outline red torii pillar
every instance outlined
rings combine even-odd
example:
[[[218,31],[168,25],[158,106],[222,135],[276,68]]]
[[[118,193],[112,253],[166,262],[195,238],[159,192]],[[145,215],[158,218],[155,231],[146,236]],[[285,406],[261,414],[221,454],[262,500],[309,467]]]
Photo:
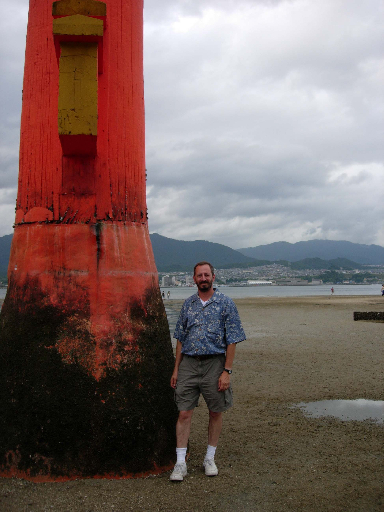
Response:
[[[148,230],[145,185],[143,59],[143,0],[61,0],[57,2],[30,0],[22,110],[19,177],[15,228],[8,272],[9,284],[0,319],[0,476],[14,476],[43,481],[83,477],[125,477],[163,470],[170,465],[174,453],[176,412],[169,383],[173,365],[172,347]]]

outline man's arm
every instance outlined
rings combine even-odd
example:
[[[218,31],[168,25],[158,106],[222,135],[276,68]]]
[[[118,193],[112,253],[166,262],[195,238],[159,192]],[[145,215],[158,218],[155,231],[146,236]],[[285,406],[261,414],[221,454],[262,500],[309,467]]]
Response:
[[[231,370],[234,361],[236,346],[236,342],[231,344],[227,345],[226,356],[225,368]],[[227,371],[223,371],[219,379],[218,384],[218,391],[224,391],[229,388],[230,384],[230,375]]]
[[[171,383],[171,387],[175,389],[177,384],[178,372],[179,366],[183,357],[183,355],[181,351],[182,347],[182,343],[178,340],[177,339],[176,350],[176,354],[174,370],[172,375],[170,385]]]

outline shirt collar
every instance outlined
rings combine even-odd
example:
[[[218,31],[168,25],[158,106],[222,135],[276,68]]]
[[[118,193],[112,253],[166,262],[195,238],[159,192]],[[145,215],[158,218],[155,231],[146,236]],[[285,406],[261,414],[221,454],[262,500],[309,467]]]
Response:
[[[218,288],[214,288],[214,294],[208,300],[205,305],[210,304],[208,303],[214,302],[218,300],[218,295],[220,292],[216,289]],[[201,304],[200,298],[198,292],[191,297],[193,297],[192,301],[194,302],[198,301]]]

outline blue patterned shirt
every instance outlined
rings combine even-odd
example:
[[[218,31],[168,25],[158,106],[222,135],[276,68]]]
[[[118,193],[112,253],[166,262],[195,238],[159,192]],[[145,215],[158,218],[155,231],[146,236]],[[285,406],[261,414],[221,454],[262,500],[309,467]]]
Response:
[[[186,299],[182,307],[175,331],[174,337],[182,343],[182,353],[190,356],[225,353],[227,345],[240,342],[246,339],[245,335],[236,306],[233,300],[216,290],[204,306],[197,293]]]

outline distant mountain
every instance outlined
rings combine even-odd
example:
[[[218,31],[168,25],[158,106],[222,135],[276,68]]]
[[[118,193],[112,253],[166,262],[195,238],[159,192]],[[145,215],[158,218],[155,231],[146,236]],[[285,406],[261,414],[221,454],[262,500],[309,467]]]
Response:
[[[312,240],[293,244],[286,242],[279,242],[253,247],[238,249],[243,255],[253,258],[271,260],[285,260],[293,262],[309,258],[320,258],[324,260],[331,260],[339,258],[345,258],[361,264],[384,265],[384,247],[376,245],[368,245],[360,244],[344,241],[318,240]]]
[[[172,271],[190,271],[197,262],[204,260],[208,260],[216,268],[221,268],[238,264],[247,264],[254,263],[254,259],[250,257],[245,256],[237,251],[223,245],[202,240],[190,241],[181,241],[165,237],[155,233],[150,235],[156,263],[158,270],[163,272]]]
[[[320,258],[305,258],[305,259],[290,263],[290,268],[294,270],[304,270],[308,269],[319,270],[337,270],[341,269],[346,270],[360,269],[363,268],[363,265],[352,261],[345,258],[339,258],[331,260],[324,260]]]

